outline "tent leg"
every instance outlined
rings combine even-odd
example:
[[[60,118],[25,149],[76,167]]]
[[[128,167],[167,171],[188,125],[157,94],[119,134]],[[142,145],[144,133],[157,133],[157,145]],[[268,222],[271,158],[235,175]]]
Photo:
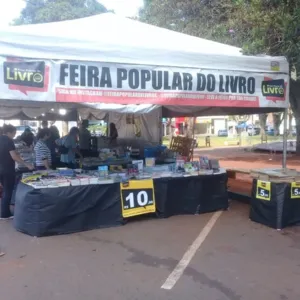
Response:
[[[193,141],[195,138],[195,125],[196,119],[197,118],[193,117],[193,122],[192,135]],[[192,147],[192,151],[191,160],[193,161],[194,156],[193,158],[194,152],[194,143],[192,144],[193,146]]]
[[[287,140],[288,136],[287,129],[287,123],[288,109],[285,109],[284,114],[284,118],[283,123],[284,121],[283,138],[283,152],[282,167],[285,172],[287,168]]]

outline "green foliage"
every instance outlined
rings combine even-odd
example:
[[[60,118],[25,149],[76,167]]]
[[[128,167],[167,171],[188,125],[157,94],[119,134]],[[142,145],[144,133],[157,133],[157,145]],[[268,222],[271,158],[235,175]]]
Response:
[[[102,13],[107,11],[105,7],[96,0],[31,0],[26,2],[26,7],[22,11],[20,17],[14,21],[14,25],[32,24],[54,22],[74,19],[86,17]]]
[[[188,0],[184,1],[180,0],[146,0],[144,9],[140,13],[141,20],[152,24],[188,34],[236,46],[243,48],[245,54],[251,55],[262,54],[286,56],[289,60],[290,64],[300,70],[300,26],[299,22],[300,18],[300,0]]]
[[[92,133],[96,132],[100,132],[104,135],[106,135],[107,131],[107,125],[94,124],[95,125],[90,125],[88,128],[88,130]]]
[[[140,13],[140,20],[156,25],[188,34],[235,46],[241,47],[245,55],[252,55],[265,54],[273,56],[285,56],[289,62],[292,75],[290,94],[290,103],[296,120],[297,128],[297,153],[300,154],[300,53],[300,0],[184,0],[145,0],[145,7]],[[259,123],[263,126],[266,121],[266,115],[261,115]],[[276,118],[276,127],[281,121],[281,117]]]
[[[245,54],[250,54],[252,55],[264,53],[274,56],[286,56],[292,66],[295,66],[298,70],[300,66],[300,55],[299,51],[300,43],[299,35],[300,31],[299,21],[300,15],[300,2],[296,0],[278,0],[253,0],[248,2],[242,1],[236,6],[238,13],[235,19],[235,25],[237,33],[240,37]]]
[[[225,43],[233,43],[231,34],[229,32],[229,18],[234,9],[232,0],[184,0],[146,0],[144,7],[140,12],[140,19],[151,24],[192,35],[219,41]]]

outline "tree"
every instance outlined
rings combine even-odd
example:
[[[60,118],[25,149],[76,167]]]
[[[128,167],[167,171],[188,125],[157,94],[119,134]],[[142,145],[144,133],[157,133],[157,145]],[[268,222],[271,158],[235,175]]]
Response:
[[[233,115],[229,117],[229,120],[232,120],[236,122],[237,123],[247,122],[250,118],[250,116],[248,115]]]
[[[195,118],[186,118],[186,120],[184,126],[184,135],[189,138],[192,138],[194,134]]]
[[[266,124],[268,116],[267,114],[260,114],[259,117],[259,122],[261,130],[261,134],[263,137],[266,133]]]
[[[20,17],[14,21],[14,25],[32,24],[53,22],[76,19],[90,16],[102,13],[107,11],[105,7],[96,0],[31,0],[26,2],[26,6],[21,12]]]
[[[198,1],[184,0],[144,0],[144,7],[140,12],[140,20],[154,25],[192,35],[228,43],[227,39],[232,39],[231,35],[223,25],[228,21],[227,15],[229,16],[232,9],[232,0],[204,0]],[[191,135],[191,126],[188,126],[187,132]],[[188,123],[191,124],[193,119],[190,117]],[[216,24],[220,24],[220,26],[216,26]]]
[[[288,114],[288,122],[289,120],[288,126],[289,134],[291,135],[293,130],[292,121],[294,117],[293,112],[291,108],[292,107],[289,107]]]
[[[241,46],[238,41],[234,39],[232,34],[229,29],[229,19],[234,13],[235,8],[233,4],[236,0],[185,0],[144,0],[144,7],[140,12],[140,20],[157,26],[166,28],[184,33],[225,43]]]
[[[299,23],[300,15],[300,0],[294,0],[194,0],[185,1],[177,0],[149,0],[145,2],[145,7],[141,12],[141,19],[152,24],[157,25],[189,34],[244,48],[243,49],[244,54],[249,55],[265,54],[275,56],[286,56],[290,65],[290,69],[295,71],[296,77],[291,77],[290,94],[290,103],[296,120],[297,138],[297,143],[296,152],[300,155],[300,77],[297,77],[297,72],[300,73],[300,27]]]
[[[272,115],[273,119],[274,135],[277,136],[280,134],[280,126],[283,120],[283,113],[273,113]]]
[[[296,119],[297,141],[296,152],[300,155],[300,108],[299,87],[300,83],[296,73],[300,71],[300,54],[299,50],[300,44],[300,28],[299,24],[300,12],[300,2],[296,0],[254,0],[252,1],[239,1],[237,8],[239,12],[238,16],[235,20],[238,22],[245,21],[234,25],[239,35],[243,36],[243,49],[245,54],[250,54],[254,55],[263,53],[274,56],[285,56],[289,61],[291,72],[290,99],[290,105]],[[276,114],[274,121],[278,125],[281,121],[280,115]]]
[[[291,107],[293,111],[296,123],[297,142],[296,145],[296,153],[299,154],[300,152],[300,141],[299,137],[300,129],[300,84],[299,80],[296,81],[292,80],[291,82],[290,97],[290,101]]]

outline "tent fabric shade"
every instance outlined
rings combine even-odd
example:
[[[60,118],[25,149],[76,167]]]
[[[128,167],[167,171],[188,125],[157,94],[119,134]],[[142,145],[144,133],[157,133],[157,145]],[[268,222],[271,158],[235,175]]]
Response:
[[[63,22],[0,28],[0,71],[4,76],[0,82],[0,99],[6,99],[13,102],[8,107],[18,107],[25,116],[32,113],[25,110],[28,102],[33,110],[32,114],[37,114],[39,107],[58,105],[81,109],[81,114],[87,115],[89,111],[96,119],[99,111],[144,114],[162,106],[164,117],[207,115],[258,113],[281,111],[288,107],[289,91],[289,65],[284,57],[256,56],[246,56],[241,54],[241,49],[145,24],[137,21],[121,17],[111,13],[107,13],[91,17]],[[8,106],[0,100],[0,106]]]
[[[44,114],[51,114],[54,106],[56,112],[60,109],[64,109],[68,110],[72,109],[76,109],[81,119],[90,119],[101,120],[105,119],[106,115],[111,112],[117,113],[142,115],[150,113],[155,110],[161,110],[162,117],[166,118],[181,117],[210,116],[227,115],[254,114],[259,113],[280,112],[283,110],[279,108],[256,108],[254,109],[238,108],[199,107],[171,106],[162,107],[155,105],[147,105],[147,109],[141,108],[137,105],[132,105],[128,107],[127,105],[115,105],[111,106],[106,104],[101,105],[97,104],[81,105],[72,105],[72,108],[64,103],[60,103],[60,106],[50,105],[50,103],[44,106],[44,103],[37,103],[41,105],[37,108],[35,103],[30,102],[30,105],[26,107],[22,107],[21,103],[12,102],[14,103],[9,106],[2,105],[0,100],[0,119],[16,119],[16,118],[25,120],[30,119],[39,119]]]
[[[7,119],[5,120],[14,119],[28,120],[39,119],[43,119],[47,116],[48,120],[60,120],[77,121],[77,113],[76,111],[77,107],[82,107],[79,105],[75,105],[67,103],[44,102],[28,101],[4,100],[0,100],[0,119]],[[66,115],[60,115],[58,111],[62,109],[66,110]]]
[[[283,108],[265,107],[250,108],[242,107],[204,107],[188,106],[190,107],[184,106],[164,106],[162,109],[162,116],[166,118],[181,117],[190,117],[213,116],[236,115],[244,115],[261,114],[275,112],[281,112],[284,110]]]
[[[72,60],[134,64],[146,64],[159,66],[196,67],[202,68],[260,72],[270,69],[270,63],[275,60],[281,63],[281,72],[288,72],[288,66],[284,58],[259,57],[243,56],[240,49],[235,47],[187,35],[124,18],[111,13],[106,13],[95,16],[76,20],[53,23],[8,27],[0,30],[0,41],[1,55],[32,58],[60,60]]]
[[[7,100],[0,100],[0,119],[11,119],[17,117],[21,119],[33,119],[41,117],[44,114],[52,114],[55,112],[57,113],[60,109],[64,109],[68,111],[74,110],[78,111],[78,115],[83,119],[87,119],[91,118],[99,120],[105,119],[106,115],[111,112],[127,114],[132,114],[141,115],[150,113],[156,110],[161,110],[161,106],[147,104],[135,105],[106,104],[82,103],[66,103],[44,102],[29,101]]]

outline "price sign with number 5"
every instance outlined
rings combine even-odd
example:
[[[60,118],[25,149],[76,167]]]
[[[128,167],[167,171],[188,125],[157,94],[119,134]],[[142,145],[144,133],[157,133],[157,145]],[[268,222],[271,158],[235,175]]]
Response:
[[[271,199],[271,183],[269,182],[267,182],[259,180],[258,179],[257,184],[256,198],[259,199],[267,201],[270,201]]]
[[[122,213],[123,217],[126,218],[140,215],[144,214],[153,213],[156,211],[155,198],[153,180],[132,180],[125,184],[121,182],[120,189],[121,193]]]
[[[291,198],[294,199],[300,199],[300,183],[298,182],[292,182],[291,185]]]

